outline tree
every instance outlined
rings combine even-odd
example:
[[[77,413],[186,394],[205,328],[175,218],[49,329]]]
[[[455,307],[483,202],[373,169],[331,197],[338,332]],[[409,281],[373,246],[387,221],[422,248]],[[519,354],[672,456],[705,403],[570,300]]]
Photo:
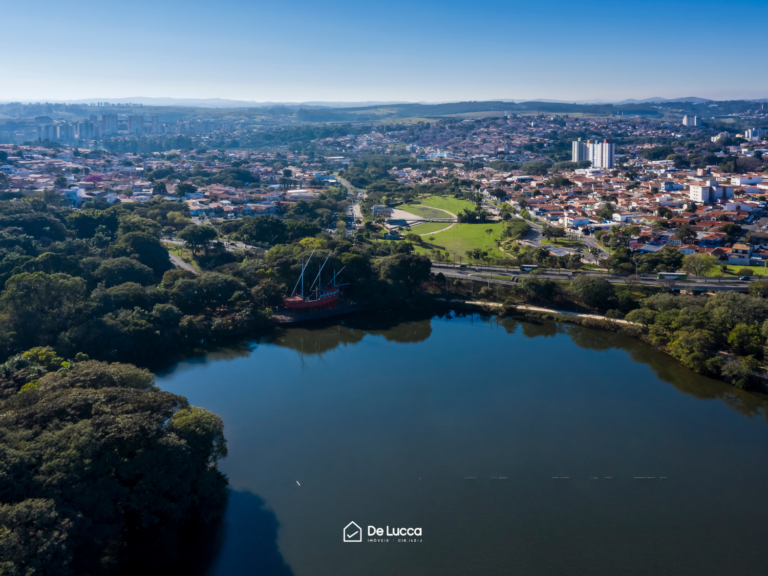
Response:
[[[177,234],[177,237],[184,241],[195,254],[199,248],[204,248],[207,255],[208,248],[208,244],[217,238],[217,233],[214,227],[209,224],[198,226],[199,225],[190,224]]]
[[[153,273],[152,269],[131,258],[124,257],[120,257],[103,261],[93,274],[100,281],[105,283],[106,287],[111,287],[128,282],[132,282],[144,285],[149,284],[153,281]]]
[[[164,272],[172,267],[167,250],[163,247],[158,238],[145,232],[132,232],[120,237],[116,243],[111,246],[112,257],[126,256],[129,257],[135,255],[141,263],[151,268],[159,278]]]
[[[431,272],[431,263],[429,259],[425,257],[412,254],[400,254],[383,258],[379,265],[380,274],[381,278],[390,282],[398,282],[404,284],[408,290],[408,294],[412,295],[414,288],[424,282],[428,280]]]
[[[756,282],[750,283],[749,290],[749,294],[765,298],[768,298],[768,280],[764,279]]]
[[[166,183],[161,181],[153,183],[152,191],[153,195],[165,195],[168,193]]]
[[[686,255],[683,259],[683,264],[682,269],[686,272],[698,276],[705,276],[707,273],[716,268],[719,262],[715,256],[708,254],[695,253],[695,254]]]
[[[248,217],[244,218],[244,223],[237,234],[238,238],[246,242],[256,242],[273,244],[284,243],[286,238],[287,229],[285,221],[273,215],[265,215],[267,216]]]
[[[161,234],[161,227],[159,223],[148,218],[144,218],[135,214],[134,214],[121,217],[118,229],[118,233],[120,237],[132,232],[142,232],[154,236],[155,238],[159,238]]]
[[[753,355],[759,353],[762,347],[763,339],[759,325],[740,323],[733,328],[728,336],[728,344],[738,353],[742,355]]]
[[[567,178],[559,174],[556,174],[548,180],[547,185],[553,188],[561,188],[574,185],[568,178]]]
[[[36,345],[46,345],[54,342],[57,335],[73,322],[82,320],[87,312],[86,297],[86,282],[81,278],[74,278],[62,273],[48,274],[41,272],[16,274],[8,280],[0,298],[0,308],[5,314],[11,329],[15,332],[15,339],[22,347],[27,348]]]
[[[10,182],[8,178],[4,173],[0,172],[0,192],[7,190],[10,186]]]
[[[530,299],[536,301],[548,301],[552,299],[557,292],[557,284],[551,280],[533,277],[523,278],[521,285],[521,292]]]
[[[536,175],[543,176],[547,174],[549,169],[552,165],[549,161],[533,161],[522,164],[521,169],[524,174],[531,175]]]
[[[67,180],[65,176],[61,175],[59,175],[54,181],[54,186],[57,188],[63,188],[67,186]]]
[[[672,146],[666,145],[657,146],[641,151],[640,154],[642,157],[648,160],[661,160],[667,158],[669,155],[674,154],[674,150]]]
[[[287,239],[290,241],[294,241],[309,237],[314,237],[322,231],[320,227],[312,221],[289,219],[291,220],[285,220],[285,224],[287,232]]]
[[[654,323],[658,314],[656,311],[644,308],[639,308],[628,313],[625,317],[628,321],[641,324],[648,327]]]
[[[197,187],[191,184],[187,183],[179,183],[175,188],[175,194],[180,197],[182,197],[188,194],[193,194],[197,191]]]
[[[166,218],[167,224],[177,229],[182,229],[192,223],[191,219],[187,217],[184,213],[177,211],[172,211],[167,213]]]
[[[675,230],[675,237],[682,241],[686,241],[688,238],[695,237],[695,233],[692,228],[689,224],[683,224]]]
[[[73,212],[67,216],[67,223],[70,228],[74,229],[78,238],[93,238],[97,230],[100,226],[104,226],[104,231],[114,235],[118,228],[118,222],[117,213],[114,209],[102,210],[84,209]]]
[[[579,275],[571,283],[570,289],[572,293],[589,307],[603,309],[608,308],[609,302],[615,298],[615,291],[613,286],[609,281],[604,278],[595,276]]]
[[[561,238],[566,236],[566,232],[563,228],[547,225],[546,225],[542,233],[549,241],[553,238]]]
[[[491,195],[500,201],[506,198],[506,192],[500,188],[495,188],[491,193]]]
[[[751,356],[746,356],[735,360],[729,360],[722,365],[722,374],[725,379],[729,381],[738,388],[745,388],[754,372],[758,370],[760,366],[759,362]]]
[[[693,370],[701,372],[707,372],[707,362],[713,355],[716,349],[717,344],[717,340],[714,333],[710,330],[702,329],[685,328],[674,333],[672,340],[669,344],[669,349],[673,356],[682,361],[684,365]]]

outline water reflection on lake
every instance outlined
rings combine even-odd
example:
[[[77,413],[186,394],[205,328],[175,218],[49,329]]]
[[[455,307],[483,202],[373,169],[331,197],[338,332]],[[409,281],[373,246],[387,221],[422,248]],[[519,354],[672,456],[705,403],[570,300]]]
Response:
[[[763,574],[762,529],[768,508],[762,494],[768,467],[765,457],[768,435],[765,400],[696,374],[637,340],[610,332],[548,322],[501,320],[476,315],[408,316],[390,312],[352,317],[327,325],[276,330],[256,340],[176,364],[161,375],[159,385],[223,416],[231,455],[222,464],[233,490],[227,516],[214,537],[216,550],[194,563],[198,573],[212,576],[248,573],[281,576],[345,575],[562,574]],[[343,543],[341,530],[352,521],[363,527],[422,527],[420,542]]]

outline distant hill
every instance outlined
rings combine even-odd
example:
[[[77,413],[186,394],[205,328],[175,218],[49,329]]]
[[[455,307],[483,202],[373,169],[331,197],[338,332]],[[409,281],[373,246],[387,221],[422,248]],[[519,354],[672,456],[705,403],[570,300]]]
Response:
[[[55,100],[51,102],[86,105],[97,102],[107,102],[111,104],[141,104],[145,106],[158,106],[204,108],[271,108],[280,107],[320,109],[324,108],[341,109],[368,108],[379,106],[440,106],[461,104],[461,101],[440,101],[436,102],[420,101],[369,101],[351,102],[329,101],[279,102],[267,101],[251,101],[214,98],[207,99],[135,96],[123,98],[103,98],[99,97],[74,100]],[[711,99],[691,96],[676,98],[653,97],[644,99],[627,99],[618,101],[601,99],[580,100],[532,99],[515,99],[503,98],[480,101],[507,104],[520,104],[534,102],[557,105],[614,105],[619,106],[664,103],[688,103],[699,104],[716,101]],[[759,102],[768,102],[768,98],[761,99],[743,99],[740,101]],[[10,103],[10,100],[0,100],[0,104]]]
[[[337,108],[343,108],[364,107],[377,105],[408,104],[404,101],[392,102],[379,101],[363,102],[265,102],[234,100],[216,98],[206,99],[193,99],[162,97],[138,97],[114,98],[96,98],[62,101],[62,103],[75,104],[88,104],[96,102],[107,102],[111,104],[142,104],[146,106],[178,106],[204,108],[245,108],[287,106],[303,106]]]

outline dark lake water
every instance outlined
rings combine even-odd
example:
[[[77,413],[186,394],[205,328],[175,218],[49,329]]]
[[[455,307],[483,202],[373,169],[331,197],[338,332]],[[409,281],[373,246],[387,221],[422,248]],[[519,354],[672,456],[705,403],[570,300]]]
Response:
[[[607,332],[556,324],[463,317],[412,317],[381,313],[317,327],[281,330],[245,344],[174,365],[158,377],[159,385],[223,417],[230,455],[220,466],[230,479],[232,493],[226,517],[211,549],[192,559],[193,575],[333,576],[560,575],[766,575],[765,530],[768,519],[768,430],[765,400],[694,373],[637,340]],[[367,542],[368,526],[423,529],[416,542]],[[343,543],[343,529],[353,521],[363,529],[363,542]]]

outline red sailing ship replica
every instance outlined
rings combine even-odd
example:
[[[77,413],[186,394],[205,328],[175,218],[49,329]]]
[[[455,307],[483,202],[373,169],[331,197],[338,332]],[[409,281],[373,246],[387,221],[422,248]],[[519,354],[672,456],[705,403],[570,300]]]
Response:
[[[289,311],[302,312],[310,312],[322,309],[335,307],[339,297],[341,285],[336,285],[336,279],[343,269],[333,275],[332,283],[323,287],[321,278],[321,274],[330,254],[326,259],[309,289],[309,295],[305,298],[304,291],[304,273],[314,253],[314,248],[312,253],[306,263],[302,265],[302,271],[299,279],[290,296],[285,296],[283,299],[284,306]],[[301,285],[301,295],[295,294],[300,283]],[[316,282],[318,287],[312,292]]]

